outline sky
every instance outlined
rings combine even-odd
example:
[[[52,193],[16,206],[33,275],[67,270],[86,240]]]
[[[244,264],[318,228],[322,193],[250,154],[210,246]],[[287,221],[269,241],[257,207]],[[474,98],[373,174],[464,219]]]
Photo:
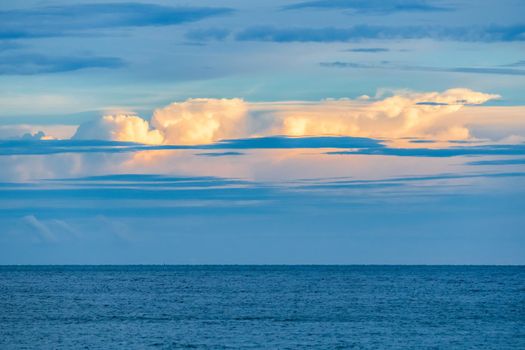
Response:
[[[3,0],[0,7],[0,264],[525,264],[525,26],[525,2],[518,0],[443,0],[143,1],[123,1]]]

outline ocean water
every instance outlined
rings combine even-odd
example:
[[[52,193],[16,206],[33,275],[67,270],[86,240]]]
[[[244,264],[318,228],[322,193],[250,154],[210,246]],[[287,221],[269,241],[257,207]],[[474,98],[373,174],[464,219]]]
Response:
[[[0,267],[0,349],[143,349],[148,348],[171,349],[224,349],[231,348],[262,349],[525,349],[525,267],[373,266],[117,266],[21,267]]]

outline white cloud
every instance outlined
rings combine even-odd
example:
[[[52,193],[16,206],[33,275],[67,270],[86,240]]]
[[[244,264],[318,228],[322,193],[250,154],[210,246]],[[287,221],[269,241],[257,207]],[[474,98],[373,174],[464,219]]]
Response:
[[[35,233],[37,238],[50,242],[56,242],[58,237],[54,234],[49,227],[39,220],[33,215],[29,215],[22,218],[23,222],[24,222],[30,227],[31,231]]]
[[[385,137],[389,138],[406,137],[427,137],[451,139],[464,139],[470,137],[470,132],[461,120],[451,120],[445,117],[458,111],[466,105],[475,104],[481,104],[491,99],[498,98],[498,95],[485,94],[466,89],[452,89],[440,93],[436,92],[426,93],[404,93],[392,96],[376,102],[344,100],[335,100],[325,101],[315,105],[294,107],[281,111],[276,111],[282,120],[283,133],[287,135],[301,136],[306,135],[342,135],[368,137]]]
[[[161,144],[164,138],[158,130],[150,130],[149,122],[137,116],[120,114],[122,115],[108,115],[96,120],[81,124],[73,137],[75,139],[100,140],[127,141],[148,144]]]
[[[165,143],[188,144],[197,144],[210,143],[221,139],[228,138],[242,137],[246,136],[246,127],[248,112],[248,105],[241,99],[201,99],[188,99],[187,101],[179,103],[175,102],[164,108],[155,110],[152,120],[152,125],[163,134]]]
[[[163,108],[155,110],[151,122],[134,115],[107,115],[97,120],[81,124],[73,138],[122,141],[127,141],[148,144],[199,144],[210,143],[223,138],[246,136],[246,125],[248,108],[246,103],[240,99],[191,99],[180,103],[175,102]]]
[[[417,93],[403,92],[381,100],[359,98],[355,100],[348,99],[308,102],[248,103],[240,99],[189,99],[183,102],[176,102],[154,111],[151,123],[135,115],[109,115],[84,124],[79,127],[74,137],[78,139],[93,139],[127,141],[149,144],[205,144],[224,139],[271,135],[309,136],[320,135],[333,135],[394,138],[409,137],[425,137],[441,139],[466,139],[472,136],[467,122],[472,123],[472,118],[460,118],[455,114],[469,105],[479,105],[500,96],[459,88],[439,92]]]

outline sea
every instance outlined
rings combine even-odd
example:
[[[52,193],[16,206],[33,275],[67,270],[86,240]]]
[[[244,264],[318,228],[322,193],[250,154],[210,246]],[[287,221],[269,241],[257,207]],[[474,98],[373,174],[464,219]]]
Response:
[[[232,266],[0,266],[0,349],[525,349],[525,266]]]

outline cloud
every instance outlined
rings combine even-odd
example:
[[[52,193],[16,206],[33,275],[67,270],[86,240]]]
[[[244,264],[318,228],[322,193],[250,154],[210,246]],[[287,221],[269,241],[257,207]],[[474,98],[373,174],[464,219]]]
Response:
[[[484,103],[500,96],[477,92],[467,89],[451,89],[443,92],[417,93],[398,94],[376,102],[362,102],[358,104],[354,101],[337,100],[324,102],[306,109],[300,108],[295,110],[290,108],[280,113],[282,121],[282,130],[284,134],[297,136],[304,135],[347,135],[365,137],[385,137],[389,138],[410,137],[428,137],[442,139],[466,139],[471,135],[467,126],[460,120],[446,117],[462,109],[464,105],[475,105]]]
[[[24,46],[16,42],[5,40],[7,41],[0,41],[0,53],[6,51],[19,49],[24,47]]]
[[[244,153],[240,152],[229,151],[227,152],[210,152],[198,153],[197,155],[201,156],[212,157],[220,157],[237,156],[244,155]]]
[[[477,161],[469,162],[465,163],[468,165],[485,166],[491,166],[512,165],[525,165],[525,158],[520,158],[516,159],[503,159],[489,160]]]
[[[32,232],[34,232],[38,238],[44,241],[49,242],[56,242],[58,237],[54,234],[49,227],[39,220],[33,215],[28,215],[23,217],[23,222],[28,225]]]
[[[227,8],[201,7],[175,7],[152,4],[128,2],[121,2],[117,3],[104,3],[82,4],[66,6],[50,6],[31,9],[23,9],[0,11],[0,38],[9,39],[15,39],[72,35],[79,35],[86,31],[91,31],[95,29],[104,29],[124,27],[163,26],[192,22],[215,16],[230,14],[234,10]]]
[[[267,26],[252,27],[244,29],[236,34],[236,40],[243,41],[286,42],[347,42],[371,39],[383,40],[396,39],[429,39],[474,42],[502,42],[525,41],[525,24],[504,26],[498,25],[459,27],[429,26],[425,25],[399,26],[359,25],[344,28],[328,27],[321,28],[301,27],[291,27],[279,28]]]
[[[372,149],[385,147],[380,140],[370,138],[358,137],[332,136],[311,136],[297,137],[275,136],[258,137],[243,139],[227,140],[216,143],[214,148],[237,149],[305,149],[330,148]]]
[[[83,140],[106,140],[130,142],[149,144],[159,144],[163,142],[163,137],[159,130],[150,130],[149,122],[135,115],[108,115],[96,120],[81,124],[72,139]]]
[[[519,60],[521,61],[517,61],[509,64],[503,65],[500,67],[525,67],[525,60]]]
[[[69,138],[76,131],[77,127],[73,125],[31,125],[20,124],[16,125],[0,125],[0,140],[51,140],[57,138]]]
[[[39,131],[35,131],[33,126],[28,125],[0,125],[0,139],[18,139],[22,138],[25,134],[33,134],[41,132]]]
[[[304,204],[306,191],[314,191],[324,199],[333,198],[339,206],[342,196],[326,196],[326,190],[387,188],[391,187],[408,186],[435,195],[436,183],[440,189],[446,186],[447,191],[457,194],[460,189],[453,185],[453,180],[464,185],[466,180],[504,178],[512,180],[525,177],[524,171],[501,172],[496,169],[475,173],[414,172],[413,176],[390,174],[376,174],[369,177],[348,177],[296,178],[301,173],[295,173],[289,180],[269,183],[260,180],[246,181],[228,177],[183,177],[149,174],[124,174],[122,179],[115,175],[87,178],[74,178],[35,183],[30,189],[17,187],[19,183],[10,183],[0,189],[0,198],[7,204],[14,200],[21,200],[28,205],[6,206],[0,213],[0,219],[22,217],[23,222],[40,241],[56,241],[63,242],[69,239],[88,237],[83,230],[78,230],[78,225],[69,225],[67,221],[102,215],[109,217],[124,217],[137,218],[138,212],[141,217],[151,218],[163,216],[178,217],[187,215],[229,213],[253,213],[260,210],[266,205],[273,206],[276,200],[286,202],[295,199],[294,205]],[[347,197],[351,201],[362,202],[362,195]],[[398,192],[399,188],[393,188],[393,195],[397,197],[405,194]],[[286,176],[288,169],[277,166]],[[277,210],[294,207],[285,204]],[[368,192],[365,197],[373,196],[373,192]],[[334,157],[322,156],[327,160]],[[106,226],[99,224],[99,230]],[[418,184],[427,184],[421,188]],[[84,201],[89,201],[89,205],[85,205]],[[38,220],[35,216],[38,211]]]
[[[284,8],[288,10],[309,9],[327,9],[350,10],[367,13],[381,13],[383,14],[399,12],[434,12],[449,11],[450,8],[443,7],[430,4],[428,1],[418,0],[315,0],[313,1],[306,1],[286,6]]]
[[[447,103],[437,102],[433,102],[424,101],[420,102],[417,102],[416,105],[421,105],[438,106],[445,106],[449,104]]]
[[[390,50],[386,48],[351,48],[353,49],[348,49],[343,51],[347,52],[366,53],[374,53],[387,52]]]
[[[500,96],[478,92],[467,89],[458,88],[440,92],[418,93],[400,93],[382,100],[327,100],[315,103],[248,103],[240,99],[189,99],[183,102],[176,102],[154,111],[151,122],[134,115],[109,115],[81,125],[72,139],[83,140],[100,140],[133,142],[145,144],[192,145],[210,144],[225,139],[235,139],[265,135],[309,136],[334,135],[358,137],[387,138],[416,137],[449,140],[466,139],[472,136],[465,120],[453,116],[466,105],[479,105]]]
[[[491,143],[477,141],[477,145],[457,146],[460,142],[454,141],[445,142],[442,148],[436,148],[437,142],[423,143],[432,147],[402,147],[411,144],[397,142],[403,140],[385,140],[369,138],[334,136],[308,137],[270,136],[228,140],[206,145],[142,145],[134,143],[99,141],[70,140],[34,141],[19,140],[13,141],[0,141],[0,156],[27,155],[78,154],[104,154],[104,158],[109,154],[131,153],[153,157],[166,151],[179,150],[224,150],[224,152],[209,152],[196,154],[213,157],[242,155],[230,150],[271,150],[336,149],[325,153],[335,155],[364,155],[444,158],[462,156],[525,156],[525,145],[521,139],[516,145],[509,142]],[[148,181],[148,179],[140,179],[131,174],[120,177],[120,175],[92,178],[97,181]],[[190,178],[173,179],[150,178],[157,183],[166,182],[175,183],[181,180],[186,186],[194,180]],[[29,166],[30,170],[35,170],[34,159]],[[19,168],[15,178],[20,179]],[[90,181],[91,178],[82,178],[81,181]],[[473,143],[464,141],[460,144],[468,144]],[[1,193],[6,199],[8,194]],[[20,194],[13,195],[20,199]],[[50,176],[47,171],[44,176]]]
[[[525,145],[488,145],[486,146],[470,146],[443,148],[434,149],[430,148],[400,148],[388,147],[373,149],[345,150],[327,152],[327,154],[336,155],[354,155],[358,154],[365,155],[382,155],[404,157],[427,157],[438,158],[464,156],[488,156],[492,155],[521,156],[525,153]],[[519,176],[525,176],[524,172]]]
[[[58,56],[49,56],[37,54],[26,54],[22,55],[0,56],[0,75],[30,75],[52,73],[67,72],[90,68],[120,68],[126,65],[122,59],[114,57],[84,57],[66,56],[62,57]]]
[[[201,41],[217,40],[220,41],[226,39],[230,34],[230,30],[223,28],[209,28],[205,29],[197,29],[188,31],[185,36],[188,40]]]
[[[487,178],[521,177],[525,177],[525,173],[521,172],[501,172],[499,173],[464,174],[456,173],[449,173],[421,176],[415,176],[393,177],[381,179],[367,180],[356,180],[348,178],[336,179],[322,179],[305,181],[306,184],[301,186],[303,188],[315,188],[319,189],[340,188],[349,188],[367,185],[408,185],[413,182],[430,182],[438,180],[451,180],[464,179]]]
[[[390,69],[406,71],[416,71],[439,72],[461,73],[484,74],[511,75],[516,75],[520,76],[525,75],[525,70],[521,69],[492,67],[439,67],[417,66],[409,66],[386,64],[366,64],[351,62],[346,62],[336,61],[334,62],[321,62],[320,65],[324,67],[333,68],[344,68],[367,69]]]
[[[274,189],[246,181],[224,178],[201,180],[197,178],[193,181],[156,182],[128,181],[122,183],[117,180],[113,182],[92,181],[87,184],[70,181],[66,183],[59,181],[54,181],[55,188],[39,184],[29,190],[14,187],[17,183],[4,187],[0,187],[0,197],[5,202],[11,200],[22,200],[29,204],[23,208],[17,206],[3,209],[0,213],[0,218],[16,216],[25,216],[24,221],[33,228],[38,235],[49,241],[57,240],[60,228],[53,222],[42,222],[29,213],[37,208],[41,217],[61,215],[67,218],[74,216],[91,216],[99,214],[124,215],[133,217],[137,215],[137,208],[132,205],[118,205],[103,203],[108,201],[123,200],[127,201],[144,200],[176,201],[182,203],[176,210],[177,215],[184,213],[184,208],[189,209],[193,213],[192,207],[197,207],[204,211],[207,206],[212,212],[222,207],[226,208],[246,206],[246,202],[242,203],[237,201],[262,200],[274,193]],[[97,201],[98,205],[87,207],[76,201],[80,198]],[[159,211],[140,207],[140,215],[160,215]],[[57,204],[62,204],[59,214],[55,207],[37,204],[47,203],[51,199]],[[169,214],[174,215],[173,207],[168,206],[164,208]]]
[[[179,144],[197,144],[210,143],[221,139],[242,137],[246,136],[246,129],[248,106],[242,99],[200,99],[188,99],[187,101],[179,103],[174,103],[164,108],[155,110],[151,122],[153,127],[160,131],[164,136],[164,143]]]
[[[151,144],[169,144],[190,145],[211,143],[221,139],[242,137],[246,136],[246,128],[248,108],[247,104],[241,99],[189,99],[184,102],[175,102],[163,108],[155,110],[150,123],[142,118],[132,115],[110,115],[82,124],[72,139],[87,140],[100,140],[123,141]]]
[[[39,131],[35,133],[28,133],[24,134],[21,138],[24,140],[45,140],[46,138],[46,136],[44,132],[43,131]]]
[[[240,139],[229,139],[210,144],[188,145],[176,145],[172,144],[150,145],[131,142],[81,139],[76,135],[73,139],[63,140],[28,140],[24,139],[0,141],[0,156],[21,155],[41,155],[75,153],[120,153],[150,151],[187,150],[221,150],[244,149],[305,149],[328,148],[369,148],[384,147],[380,140],[368,138],[340,136],[296,137],[277,136],[255,137]],[[227,151],[220,154],[228,153],[233,156],[236,152]]]
[[[198,189],[205,190],[212,188],[234,188],[247,187],[253,184],[252,182],[235,178],[227,178],[212,176],[181,176],[157,174],[149,174],[136,173],[132,174],[117,174],[57,179],[49,180],[48,185],[62,187],[84,189],[88,190],[99,187],[112,188],[116,190],[120,189],[123,191],[130,188],[141,188],[147,190],[194,190]],[[10,184],[5,184],[5,188],[19,189]]]

